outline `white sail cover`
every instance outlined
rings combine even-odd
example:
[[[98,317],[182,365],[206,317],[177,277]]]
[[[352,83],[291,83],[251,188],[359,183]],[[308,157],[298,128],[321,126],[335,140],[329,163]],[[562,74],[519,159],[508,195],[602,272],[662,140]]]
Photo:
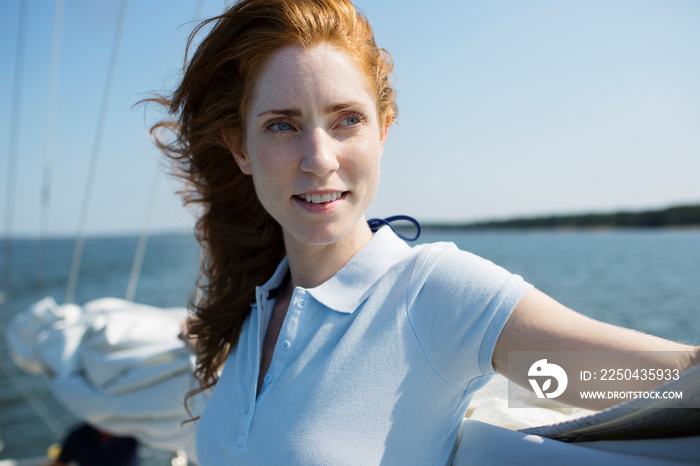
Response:
[[[118,435],[128,435],[153,448],[168,450],[183,450],[193,459],[195,423],[181,423],[191,418],[184,406],[184,395],[197,386],[193,376],[195,357],[178,337],[187,314],[184,308],[161,309],[114,298],[103,298],[88,302],[82,307],[71,304],[59,305],[49,296],[14,317],[8,329],[7,338],[14,362],[25,371],[43,375],[52,393],[66,408],[96,427]],[[198,414],[206,400],[201,397],[189,403],[194,416]]]

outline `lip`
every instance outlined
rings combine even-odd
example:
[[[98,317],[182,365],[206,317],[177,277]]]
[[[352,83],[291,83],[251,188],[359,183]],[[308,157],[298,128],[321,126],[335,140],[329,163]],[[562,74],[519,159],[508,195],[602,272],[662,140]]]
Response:
[[[347,191],[343,189],[325,189],[321,190],[314,190],[304,191],[294,194],[294,196],[310,194],[308,195],[315,195],[313,194],[321,195],[326,194],[341,193],[345,194]]]
[[[349,193],[348,191],[336,190],[315,190],[311,191],[306,191],[293,195],[292,199],[294,203],[306,211],[311,213],[320,214],[331,213],[336,211],[347,197]],[[334,194],[336,193],[341,193],[340,197],[334,200],[317,204],[300,199],[296,196],[317,195],[325,195]]]

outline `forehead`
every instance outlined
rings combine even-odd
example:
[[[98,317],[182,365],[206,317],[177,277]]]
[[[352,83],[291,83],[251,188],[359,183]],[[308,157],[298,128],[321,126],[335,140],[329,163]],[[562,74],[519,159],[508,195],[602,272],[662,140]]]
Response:
[[[307,48],[296,46],[288,46],[274,53],[264,67],[257,81],[251,104],[251,111],[268,111],[267,106],[290,108],[297,107],[303,104],[323,104],[355,101],[374,106],[376,102],[370,87],[368,78],[348,53],[330,44],[323,43]]]

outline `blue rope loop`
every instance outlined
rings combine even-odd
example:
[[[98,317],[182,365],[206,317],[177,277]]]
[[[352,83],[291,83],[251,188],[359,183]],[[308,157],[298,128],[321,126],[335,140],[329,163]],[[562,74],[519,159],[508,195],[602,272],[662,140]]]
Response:
[[[381,226],[386,225],[398,236],[407,241],[415,241],[421,236],[421,225],[415,218],[405,215],[396,215],[384,219],[378,218],[373,218],[367,221],[372,232],[376,232]],[[390,222],[403,221],[401,220],[410,222],[416,227],[417,231],[416,235],[413,237],[407,237],[397,232],[391,224]]]

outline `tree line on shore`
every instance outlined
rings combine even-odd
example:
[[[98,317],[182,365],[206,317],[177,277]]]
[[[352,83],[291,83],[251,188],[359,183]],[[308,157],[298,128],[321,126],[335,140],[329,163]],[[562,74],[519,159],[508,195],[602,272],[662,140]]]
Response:
[[[650,228],[700,226],[700,204],[696,205],[690,205],[676,206],[658,210],[651,210],[634,212],[626,211],[611,213],[595,213],[559,215],[509,219],[456,224],[429,224],[424,227],[431,228],[487,229],[518,229],[541,228]]]

